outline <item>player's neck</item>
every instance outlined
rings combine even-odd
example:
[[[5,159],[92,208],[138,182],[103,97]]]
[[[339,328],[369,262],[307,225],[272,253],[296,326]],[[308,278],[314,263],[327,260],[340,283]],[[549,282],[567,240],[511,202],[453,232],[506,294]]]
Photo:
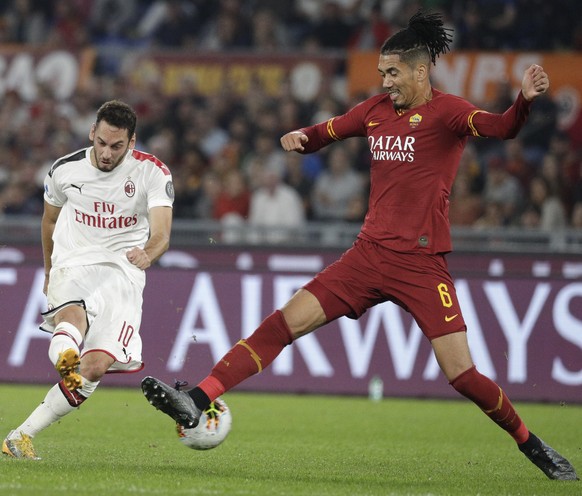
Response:
[[[90,153],[90,160],[92,165],[96,168],[97,168],[97,164],[95,148],[93,147],[92,146]]]

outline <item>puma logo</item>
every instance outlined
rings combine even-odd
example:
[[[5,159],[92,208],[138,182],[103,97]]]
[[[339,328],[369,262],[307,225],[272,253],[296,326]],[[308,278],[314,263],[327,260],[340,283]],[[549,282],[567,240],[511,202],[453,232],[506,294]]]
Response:
[[[82,187],[85,185],[83,184],[82,184],[79,186],[75,184],[72,184],[71,182],[71,187],[78,189],[79,193],[82,194]]]

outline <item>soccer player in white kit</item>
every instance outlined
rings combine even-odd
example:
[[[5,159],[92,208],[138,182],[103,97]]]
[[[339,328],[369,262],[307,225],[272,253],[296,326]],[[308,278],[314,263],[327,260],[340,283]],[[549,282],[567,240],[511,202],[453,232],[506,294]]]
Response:
[[[92,146],[60,158],[52,166],[45,179],[44,210],[41,227],[45,272],[44,292],[49,306],[40,329],[53,333],[47,354],[61,376],[61,381],[51,388],[43,401],[20,426],[10,432],[2,444],[2,452],[12,457],[38,459],[32,443],[35,435],[79,406],[94,392],[104,374],[108,372],[134,372],[142,369],[140,329],[145,272],[169,247],[174,193],[171,173],[167,166],[152,155],[135,150],[137,117],[133,109],[122,101],[113,100],[103,104],[99,109],[89,134]]]

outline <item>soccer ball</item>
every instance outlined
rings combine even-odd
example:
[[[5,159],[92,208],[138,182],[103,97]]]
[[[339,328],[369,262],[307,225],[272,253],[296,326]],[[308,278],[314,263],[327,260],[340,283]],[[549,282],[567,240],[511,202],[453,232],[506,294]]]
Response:
[[[225,439],[230,431],[232,423],[232,417],[229,409],[225,401],[218,397],[211,403],[207,409],[203,411],[198,424],[195,428],[186,428],[176,423],[176,427],[180,442],[187,447],[197,450],[206,450],[214,448],[221,444]]]

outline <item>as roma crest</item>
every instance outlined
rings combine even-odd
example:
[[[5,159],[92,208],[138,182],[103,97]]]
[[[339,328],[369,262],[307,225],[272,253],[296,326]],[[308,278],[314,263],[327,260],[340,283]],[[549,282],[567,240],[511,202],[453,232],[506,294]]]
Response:
[[[411,128],[415,128],[418,127],[418,126],[422,120],[422,116],[417,113],[415,115],[411,116],[409,120],[409,124]]]

